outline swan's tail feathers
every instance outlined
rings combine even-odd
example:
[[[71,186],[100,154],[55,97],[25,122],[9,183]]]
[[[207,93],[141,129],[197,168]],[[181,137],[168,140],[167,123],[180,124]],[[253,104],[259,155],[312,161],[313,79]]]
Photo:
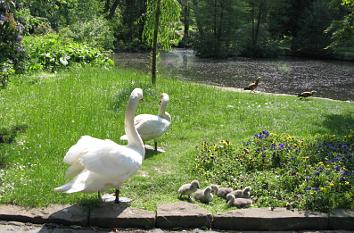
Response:
[[[65,192],[65,193],[69,190],[71,189],[73,183],[71,182],[68,183],[63,185],[55,188],[54,189],[55,192]]]
[[[65,174],[65,178],[68,178],[73,177],[79,174],[84,168],[81,164],[77,163],[75,163],[71,165],[67,170]]]
[[[128,140],[127,135],[124,135],[120,137],[120,140],[125,141],[127,141]]]
[[[58,187],[54,189],[54,191],[59,192],[69,193],[73,193],[77,192],[84,191],[86,187],[86,182],[88,178],[89,174],[89,171],[84,171],[86,172],[82,172],[71,181],[68,183]]]

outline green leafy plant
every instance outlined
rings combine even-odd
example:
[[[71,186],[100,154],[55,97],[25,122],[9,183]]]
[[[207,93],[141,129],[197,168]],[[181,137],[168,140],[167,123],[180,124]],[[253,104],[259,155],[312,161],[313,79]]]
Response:
[[[72,39],[60,37],[58,34],[51,33],[43,36],[29,36],[24,38],[24,45],[29,57],[28,70],[46,70],[53,71],[57,69],[75,65],[79,65],[90,64],[104,66],[113,66],[113,61],[106,53],[102,52],[97,48],[94,48],[82,43],[73,42]]]

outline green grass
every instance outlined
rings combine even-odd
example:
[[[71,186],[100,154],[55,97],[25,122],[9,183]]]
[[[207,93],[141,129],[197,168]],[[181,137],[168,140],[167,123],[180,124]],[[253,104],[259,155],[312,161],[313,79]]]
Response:
[[[222,91],[212,87],[179,81],[169,77],[158,78],[156,88],[151,87],[149,77],[136,71],[119,69],[111,70],[88,68],[62,72],[52,75],[42,75],[18,78],[6,89],[0,91],[0,128],[24,124],[28,127],[25,132],[19,133],[12,144],[0,144],[0,156],[7,164],[0,172],[0,202],[29,206],[45,206],[52,203],[82,203],[91,202],[96,199],[96,194],[62,194],[53,192],[53,188],[65,183],[64,172],[67,167],[62,160],[69,147],[77,142],[81,135],[89,135],[100,138],[108,138],[120,143],[118,138],[124,133],[123,118],[127,100],[131,90],[135,87],[142,87],[144,91],[144,102],[139,105],[138,113],[157,113],[160,93],[165,92],[170,95],[170,103],[167,110],[171,115],[173,123],[169,131],[161,140],[161,145],[167,152],[163,154],[148,154],[139,173],[127,181],[121,190],[123,196],[127,196],[134,199],[132,206],[153,210],[158,203],[173,202],[178,201],[176,191],[181,184],[196,179],[201,180],[203,186],[208,185],[202,177],[196,177],[191,171],[196,153],[195,147],[205,140],[215,142],[222,139],[229,139],[235,142],[245,140],[263,129],[276,133],[284,133],[305,138],[311,137],[317,134],[345,134],[353,129],[354,105],[350,103],[313,98],[307,101],[300,101],[296,96],[280,96]],[[208,206],[202,205],[215,212],[225,210],[225,203],[219,199]]]

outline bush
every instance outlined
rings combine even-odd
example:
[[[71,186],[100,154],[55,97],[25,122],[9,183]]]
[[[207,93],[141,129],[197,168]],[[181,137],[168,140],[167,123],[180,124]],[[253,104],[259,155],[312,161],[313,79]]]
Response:
[[[70,39],[61,37],[57,34],[52,33],[42,36],[28,36],[24,38],[24,45],[29,57],[27,67],[28,70],[46,70],[53,71],[57,69],[67,67],[76,64],[90,64],[104,66],[112,66],[113,62],[108,55],[102,52],[98,48],[93,48],[87,45],[74,42]]]
[[[15,1],[5,0],[0,2],[0,82],[3,87],[6,86],[7,80],[10,75],[22,69],[22,61],[24,58],[24,52],[21,44],[22,38],[21,34],[22,32],[22,25],[17,22],[14,15],[15,11]]]
[[[61,35],[74,39],[76,42],[85,43],[92,47],[101,48],[108,50],[109,49],[113,49],[114,47],[113,43],[115,39],[111,28],[108,21],[102,17],[97,17],[97,18],[83,22],[79,21],[65,28],[60,31]]]
[[[230,186],[234,188],[249,186],[253,188],[257,206],[283,206],[325,211],[336,208],[353,208],[354,182],[354,135],[342,138],[330,137],[316,137],[310,141],[306,141],[287,135],[276,135],[264,130],[245,143],[234,145],[225,140],[215,144],[204,142],[198,148],[198,152],[195,161],[195,171],[211,182]]]

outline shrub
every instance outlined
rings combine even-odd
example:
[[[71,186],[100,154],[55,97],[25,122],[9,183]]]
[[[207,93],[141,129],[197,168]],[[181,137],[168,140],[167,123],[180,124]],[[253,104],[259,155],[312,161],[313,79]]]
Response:
[[[16,71],[20,71],[22,67],[22,61],[24,57],[24,52],[21,44],[22,38],[21,34],[22,30],[22,25],[17,22],[14,15],[15,11],[15,1],[5,0],[0,2],[0,82],[3,87],[6,86],[7,81],[8,77]]]
[[[83,22],[79,21],[61,30],[60,32],[65,38],[65,36],[73,39],[77,42],[83,42],[93,47],[107,49],[113,49],[113,43],[115,39],[111,28],[108,21],[102,17],[97,17],[97,18]]]
[[[354,134],[343,138],[329,137],[316,137],[310,141],[306,141],[287,135],[276,135],[264,130],[247,141],[236,146],[225,140],[215,144],[204,142],[198,148],[198,152],[195,161],[195,171],[211,182],[227,185],[236,188],[249,186],[253,188],[257,206],[289,206],[304,209],[327,211],[334,208],[353,208],[354,182],[354,160],[353,156],[354,146]]]
[[[62,68],[76,64],[90,64],[104,66],[112,66],[113,62],[106,53],[101,52],[99,49],[91,47],[87,45],[74,42],[70,39],[61,37],[57,34],[53,33],[41,36],[29,36],[25,37],[24,42],[25,48],[28,54],[29,58],[27,66],[28,70],[41,70],[43,69],[53,71],[59,68]]]

